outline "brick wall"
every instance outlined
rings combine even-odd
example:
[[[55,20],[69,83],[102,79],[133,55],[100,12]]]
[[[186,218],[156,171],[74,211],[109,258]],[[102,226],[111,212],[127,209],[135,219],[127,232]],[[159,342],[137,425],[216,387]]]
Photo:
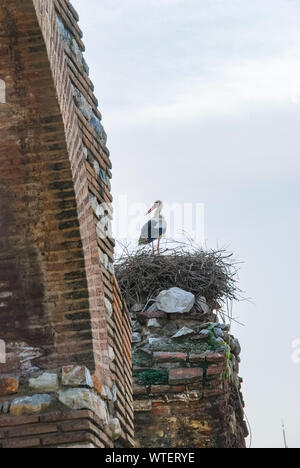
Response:
[[[61,383],[62,368],[73,365],[76,370],[89,372],[94,382],[91,388],[79,379],[76,384],[78,392],[88,387],[92,394],[90,407],[95,410],[94,402],[99,396],[104,402],[107,419],[119,424],[117,445],[128,446],[133,444],[131,372],[130,320],[125,306],[122,302],[114,274],[113,263],[114,242],[111,233],[111,196],[110,191],[111,163],[104,130],[83,52],[82,34],[77,22],[79,17],[67,0],[0,0],[0,47],[1,65],[0,78],[5,84],[6,103],[0,103],[1,170],[0,180],[0,339],[6,342],[6,364],[0,364],[0,412],[8,413],[15,398],[33,397],[33,390],[27,382],[49,372],[57,376],[59,383],[56,392],[65,386]],[[11,391],[6,383],[9,378],[15,379],[17,390]],[[55,396],[51,394],[51,411],[55,409]]]
[[[17,418],[9,416],[0,418],[0,447],[3,448],[101,448],[112,448],[113,446],[111,439],[113,434],[104,426],[102,421],[92,412],[87,410],[79,411],[58,411],[36,416],[25,416]]]

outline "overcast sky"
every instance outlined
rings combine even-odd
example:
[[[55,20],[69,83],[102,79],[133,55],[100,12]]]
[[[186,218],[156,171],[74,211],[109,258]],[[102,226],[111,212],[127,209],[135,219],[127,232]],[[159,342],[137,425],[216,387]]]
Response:
[[[282,447],[281,418],[285,420],[289,446],[300,448],[300,364],[292,361],[292,342],[300,338],[300,325],[298,299],[299,281],[299,141],[300,95],[300,0],[134,0],[72,0],[79,13],[86,46],[85,56],[89,64],[107,133],[113,166],[113,190],[116,201],[120,195],[126,194],[131,202],[144,202],[148,205],[159,198],[167,202],[205,203],[205,236],[208,247],[228,246],[239,260],[244,261],[240,274],[241,287],[253,301],[235,304],[234,313],[246,326],[234,326],[234,332],[241,342],[243,348],[241,374],[244,379],[243,391],[246,403],[246,410],[252,426],[254,447]]]

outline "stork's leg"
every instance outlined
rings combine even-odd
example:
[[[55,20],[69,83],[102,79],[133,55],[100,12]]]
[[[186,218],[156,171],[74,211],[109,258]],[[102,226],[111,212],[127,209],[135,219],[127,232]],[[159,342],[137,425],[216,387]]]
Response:
[[[160,249],[160,237],[158,240],[158,244],[157,251],[159,255]]]
[[[152,252],[153,256],[155,253],[154,246],[154,242],[152,242]]]

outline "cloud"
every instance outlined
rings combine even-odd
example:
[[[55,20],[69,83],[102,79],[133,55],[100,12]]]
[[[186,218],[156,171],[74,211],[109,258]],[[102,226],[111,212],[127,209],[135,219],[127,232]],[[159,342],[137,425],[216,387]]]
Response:
[[[210,64],[210,74],[203,79],[192,80],[183,84],[179,84],[175,94],[163,96],[158,100],[149,105],[139,106],[124,110],[119,109],[106,113],[106,119],[122,122],[122,124],[142,124],[154,121],[188,121],[213,115],[221,115],[242,112],[252,106],[277,106],[289,104],[299,105],[300,85],[299,81],[300,71],[300,55],[296,52],[284,57],[272,58],[265,60],[250,60],[242,59],[232,63],[225,61],[221,63]]]
[[[250,2],[215,0],[103,0],[90,0],[91,10],[85,9],[85,0],[75,0],[74,4],[78,8],[84,23],[85,40],[87,47],[87,59],[91,66],[92,78],[95,82],[97,94],[101,100],[101,108],[107,122],[122,125],[169,121],[189,121],[210,116],[242,112],[249,105],[269,105],[276,106],[288,103],[296,105],[300,102],[300,36],[298,25],[300,3],[293,0],[254,0]]]

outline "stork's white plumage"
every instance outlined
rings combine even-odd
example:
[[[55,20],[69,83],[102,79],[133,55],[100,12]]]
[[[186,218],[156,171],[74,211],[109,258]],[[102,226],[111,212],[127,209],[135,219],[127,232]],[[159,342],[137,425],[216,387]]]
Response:
[[[167,224],[165,219],[161,213],[163,208],[163,201],[156,201],[151,209],[146,213],[147,215],[154,211],[154,217],[150,220],[142,227],[141,234],[139,241],[139,245],[142,245],[152,243],[152,249],[154,255],[154,241],[158,241],[157,251],[159,254],[160,240],[165,234],[167,229]]]

